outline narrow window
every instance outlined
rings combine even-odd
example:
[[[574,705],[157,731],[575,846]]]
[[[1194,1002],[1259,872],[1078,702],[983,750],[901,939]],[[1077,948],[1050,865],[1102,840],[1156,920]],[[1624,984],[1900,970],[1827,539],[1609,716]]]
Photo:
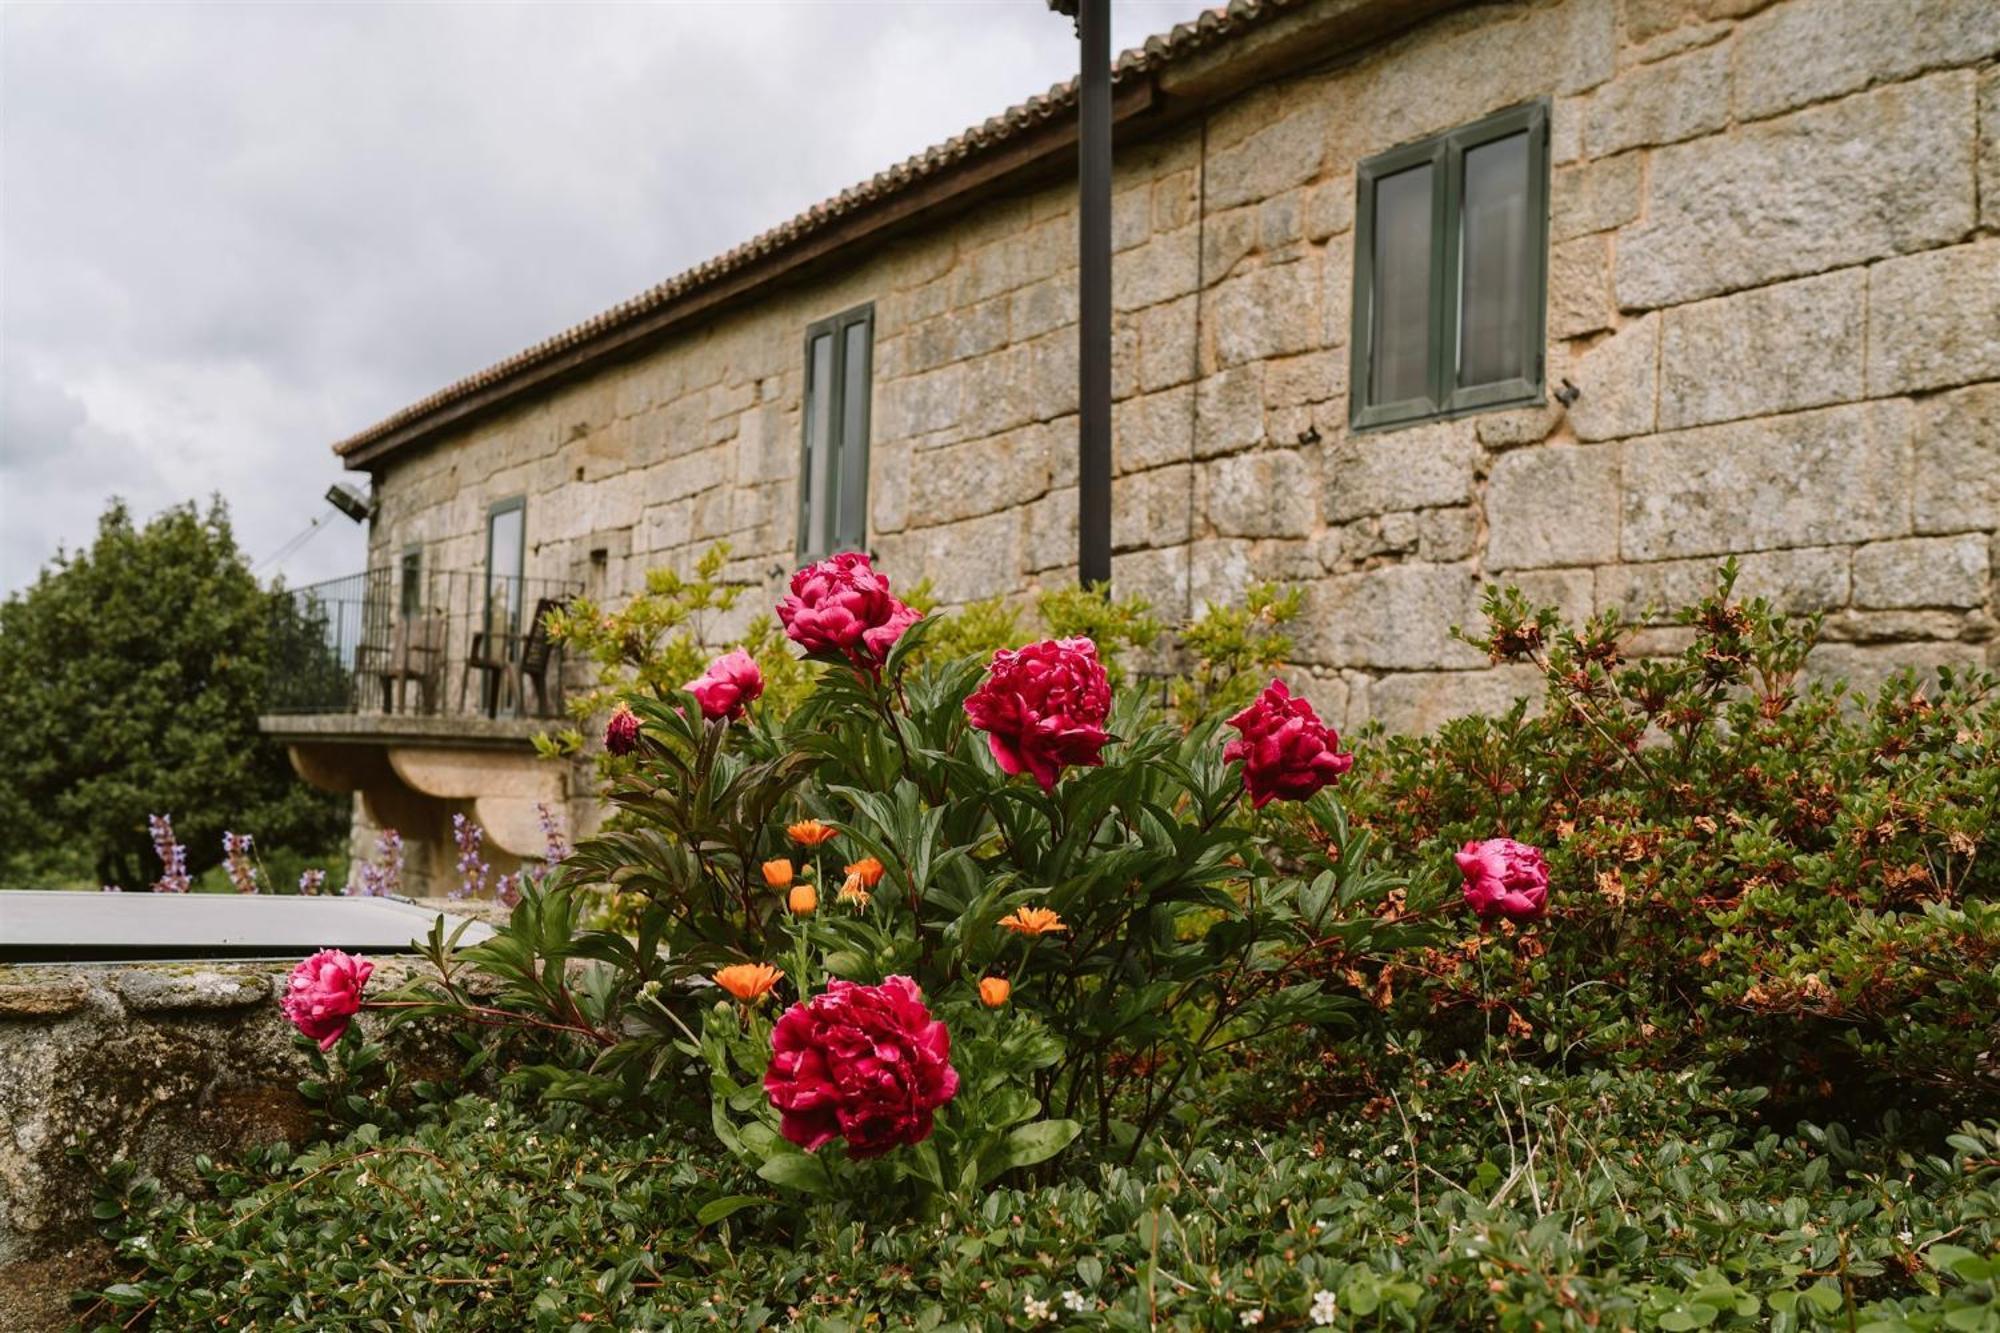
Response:
[[[869,421],[872,375],[872,305],[857,308],[812,324],[806,334],[798,554],[801,560],[817,559],[838,551],[864,548],[866,542]]]
[[[414,544],[404,548],[401,556],[399,570],[400,575],[399,610],[401,618],[408,621],[422,612],[422,546]]]
[[[486,590],[484,621],[488,634],[505,635],[515,633],[520,623],[525,547],[525,500],[519,496],[496,503],[489,512]]]
[[[1542,399],[1548,182],[1546,102],[1501,111],[1473,125],[1368,159],[1359,167],[1350,421],[1358,429],[1398,425]]]

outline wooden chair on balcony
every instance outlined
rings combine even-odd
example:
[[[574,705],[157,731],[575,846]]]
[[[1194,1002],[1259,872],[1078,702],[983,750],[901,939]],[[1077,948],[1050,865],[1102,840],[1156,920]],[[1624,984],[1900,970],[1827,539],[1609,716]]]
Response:
[[[445,617],[434,615],[402,617],[392,627],[387,645],[363,645],[358,656],[363,672],[379,681],[384,712],[407,711],[407,688],[413,680],[418,685],[420,709],[426,714],[435,712],[442,679],[446,629]]]
[[[470,678],[476,672],[481,678],[481,695],[477,711],[494,718],[502,708],[513,706],[517,694],[516,657],[519,637],[513,631],[513,617],[505,592],[495,594],[490,601],[483,628],[472,632],[469,648],[461,665],[459,711],[468,711]]]
[[[528,683],[533,683],[538,716],[550,716],[561,708],[562,699],[560,653],[548,634],[546,615],[567,606],[568,598],[541,598],[536,603],[534,614],[524,638],[516,670],[515,695],[525,707]],[[554,680],[554,708],[551,707],[551,674]]]

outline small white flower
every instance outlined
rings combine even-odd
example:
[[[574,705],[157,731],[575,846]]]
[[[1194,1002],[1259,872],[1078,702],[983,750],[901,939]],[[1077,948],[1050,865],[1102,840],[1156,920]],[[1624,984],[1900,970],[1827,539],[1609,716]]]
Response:
[[[1401,1145],[1395,1144],[1390,1144],[1385,1149],[1384,1154],[1386,1157],[1393,1158],[1399,1155]]]
[[[483,1123],[483,1128],[490,1130],[496,1128],[499,1123],[496,1116],[488,1116]]]
[[[1914,1236],[1912,1231],[1908,1229],[1903,1229],[1897,1233],[1897,1239],[1906,1246],[1912,1245],[1914,1241]]]
[[[1050,1302],[1030,1296],[1024,1298],[1024,1314],[1031,1320],[1045,1320],[1052,1317],[1052,1307]]]
[[[1065,1307],[1072,1312],[1082,1313],[1088,1308],[1088,1301],[1083,1295],[1073,1290],[1065,1290],[1062,1295],[1062,1301]]]
[[[429,1220],[432,1224],[437,1224],[441,1222],[441,1215],[434,1213],[430,1215]]]
[[[1337,1312],[1337,1306],[1334,1294],[1331,1290],[1318,1290],[1312,1298],[1310,1316],[1315,1326],[1329,1326],[1334,1323]]]
[[[1239,1327],[1253,1327],[1261,1324],[1264,1319],[1264,1311],[1260,1308],[1253,1308],[1242,1312],[1239,1318]]]
[[[1362,1150],[1358,1147],[1350,1149],[1347,1154],[1351,1159],[1358,1160],[1362,1157]]]

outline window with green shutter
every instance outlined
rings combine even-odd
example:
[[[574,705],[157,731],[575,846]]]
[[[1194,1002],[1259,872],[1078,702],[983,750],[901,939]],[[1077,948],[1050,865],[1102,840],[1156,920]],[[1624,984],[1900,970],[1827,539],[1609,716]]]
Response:
[[[1349,422],[1354,429],[1382,428],[1542,400],[1544,385],[1548,191],[1548,103],[1541,101],[1499,112],[1474,124],[1366,159],[1358,168]]]
[[[838,551],[865,549],[867,534],[868,455],[871,393],[873,308],[871,303],[811,324],[805,338],[805,380],[799,496],[798,556],[803,561],[819,559]]]

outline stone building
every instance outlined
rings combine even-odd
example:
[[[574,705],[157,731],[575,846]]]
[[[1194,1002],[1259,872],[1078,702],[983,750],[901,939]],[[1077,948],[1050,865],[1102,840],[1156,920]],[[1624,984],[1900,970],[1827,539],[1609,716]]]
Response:
[[[2000,666],[1993,625],[2000,500],[2000,7],[1985,0],[1239,0],[1121,57],[1114,84],[1114,584],[1176,615],[1270,577],[1306,588],[1295,677],[1334,722],[1422,728],[1529,688],[1448,636],[1475,616],[1481,584],[1504,579],[1575,614],[1685,600],[1733,553],[1747,590],[1829,615],[1815,667],[1868,682],[1901,663]],[[948,604],[1072,581],[1076,556],[1075,95],[1064,85],[1007,112],[622,305],[443,390],[334,446],[373,481],[371,564],[405,586],[433,570],[536,578],[613,597],[726,539],[754,610],[804,555],[864,545],[896,579],[928,577]],[[447,810],[475,808],[507,851],[532,854],[531,805],[564,797],[563,776],[527,756],[525,722],[417,712],[272,717],[311,777],[367,796],[366,815],[436,832]]]

